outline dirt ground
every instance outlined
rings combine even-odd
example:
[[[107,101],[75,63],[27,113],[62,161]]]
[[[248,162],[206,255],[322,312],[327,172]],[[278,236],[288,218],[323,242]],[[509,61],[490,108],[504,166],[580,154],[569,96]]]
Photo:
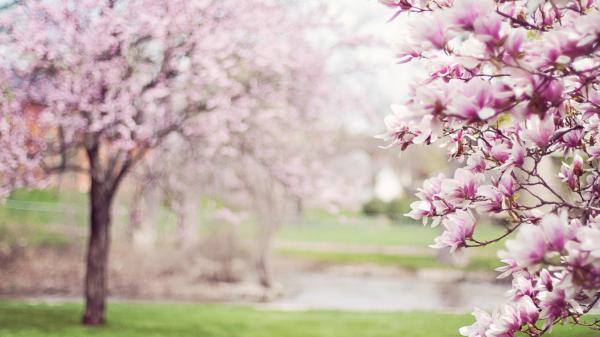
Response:
[[[135,251],[128,247],[116,246],[112,248],[109,266],[109,290],[112,297],[149,300],[162,299],[193,301],[259,301],[273,296],[272,290],[261,289],[253,278],[252,273],[248,272],[245,262],[236,260],[232,263],[236,277],[227,276],[218,263],[206,258],[201,254],[172,250]],[[5,259],[0,268],[0,297],[41,296],[74,297],[81,296],[84,276],[84,246],[75,246],[66,248],[49,248],[29,249],[16,254],[10,259]]]

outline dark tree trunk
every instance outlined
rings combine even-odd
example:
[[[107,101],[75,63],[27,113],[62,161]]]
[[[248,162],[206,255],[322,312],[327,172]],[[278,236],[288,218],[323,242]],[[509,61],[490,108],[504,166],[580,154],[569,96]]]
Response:
[[[110,235],[110,229],[111,219],[110,212],[113,195],[113,187],[107,187],[105,183],[97,180],[92,176],[91,180],[90,199],[90,232],[87,258],[85,284],[85,295],[86,305],[82,323],[86,325],[100,325],[105,323],[106,302],[107,290],[107,270]]]

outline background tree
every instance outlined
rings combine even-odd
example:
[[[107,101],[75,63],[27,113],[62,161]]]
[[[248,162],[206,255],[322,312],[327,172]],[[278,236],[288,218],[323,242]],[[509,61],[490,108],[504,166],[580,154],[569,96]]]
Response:
[[[3,81],[2,140],[10,143],[11,152],[2,151],[2,164],[7,170],[2,173],[3,190],[29,183],[30,177],[41,178],[44,174],[74,170],[90,174],[90,232],[85,283],[86,306],[83,323],[93,325],[105,322],[106,276],[112,204],[117,189],[125,176],[149,151],[157,146],[171,133],[209,132],[208,125],[197,118],[208,112],[218,112],[233,122],[253,104],[253,100],[246,100],[248,75],[276,68],[287,60],[273,62],[264,46],[280,48],[275,34],[262,35],[277,30],[275,19],[283,9],[279,4],[260,1],[154,1],[150,0],[116,1],[83,0],[75,2],[61,1],[22,2],[4,12],[0,19],[2,50],[6,61],[2,66]],[[238,109],[230,108],[234,101]]]
[[[509,293],[510,301],[492,314],[475,309],[476,324],[460,329],[462,335],[472,337],[511,336],[521,333],[531,336],[539,336],[549,331],[556,323],[568,321],[598,329],[600,322],[585,323],[580,319],[600,301],[600,176],[598,157],[600,106],[600,9],[597,1],[494,1],[490,0],[424,1],[382,1],[396,10],[395,17],[404,18],[403,13],[413,13],[408,23],[409,31],[400,53],[400,62],[419,60],[430,69],[428,78],[414,85],[410,99],[403,105],[394,107],[394,114],[385,118],[388,131],[383,137],[403,149],[414,144],[430,144],[442,139],[448,142],[449,155],[461,165],[450,179],[440,175],[425,182],[409,215],[416,219],[433,219],[433,225],[443,224],[444,232],[435,241],[434,247],[458,251],[467,247],[481,247],[510,237],[500,255],[504,264],[500,277],[513,276],[513,285]],[[498,214],[506,219],[504,235],[491,239],[478,238],[477,215]],[[564,160],[559,172],[542,168],[552,157]],[[550,180],[559,176],[565,188],[559,189]]]

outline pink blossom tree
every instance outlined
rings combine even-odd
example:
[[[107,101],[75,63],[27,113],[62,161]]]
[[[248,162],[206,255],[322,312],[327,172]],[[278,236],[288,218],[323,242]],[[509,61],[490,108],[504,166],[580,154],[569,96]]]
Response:
[[[408,215],[412,218],[443,225],[444,231],[433,246],[437,248],[449,247],[453,251],[484,246],[507,238],[506,249],[500,252],[502,277],[513,276],[508,303],[491,314],[478,309],[474,313],[476,323],[459,331],[462,335],[472,337],[513,336],[518,333],[539,336],[551,330],[553,325],[567,321],[599,329],[600,321],[589,323],[580,319],[600,301],[600,146],[600,9],[596,0],[549,0],[511,1],[476,0],[385,0],[384,4],[396,11],[394,17],[408,20],[409,31],[399,53],[400,62],[416,61],[429,69],[429,78],[414,85],[409,99],[386,118],[387,132],[383,137],[393,145],[401,147],[445,141],[452,159],[461,165],[451,177],[437,176],[426,181]],[[478,238],[478,218],[492,214],[506,218],[505,234],[492,240]],[[544,170],[553,159],[563,160],[560,170]]]
[[[148,152],[162,143],[168,135],[176,132],[187,135],[203,133],[214,137],[227,136],[211,127],[223,120],[234,123],[256,105],[256,100],[246,99],[263,73],[270,74],[275,69],[284,69],[285,59],[273,60],[268,50],[282,48],[276,34],[284,5],[262,1],[208,0],[191,1],[119,0],[83,0],[79,1],[31,1],[21,2],[4,11],[0,19],[3,62],[0,70],[3,93],[0,120],[0,141],[4,146],[0,157],[2,190],[28,185],[50,173],[74,170],[90,174],[90,232],[85,283],[86,308],[82,323],[93,325],[104,323],[107,288],[107,263],[110,237],[111,209],[115,194],[122,180]],[[208,121],[203,117],[208,114],[213,117]]]
[[[332,204],[353,194],[340,192],[345,185],[327,162],[335,154],[334,133],[339,130],[339,108],[358,99],[335,83],[337,72],[328,68],[328,58],[333,52],[330,46],[346,46],[345,36],[324,12],[318,12],[323,16],[308,23],[303,19],[304,11],[292,10],[271,18],[279,29],[271,32],[274,36],[257,42],[269,60],[266,64],[277,65],[247,78],[244,83],[247,92],[245,96],[230,106],[240,112],[235,115],[225,115],[216,111],[204,114],[198,118],[199,123],[210,126],[198,131],[171,137],[168,141],[177,142],[177,147],[166,144],[146,158],[148,169],[146,179],[158,178],[157,185],[162,187],[162,193],[179,196],[180,204],[196,203],[199,194],[216,198],[228,205],[233,212],[253,214],[257,224],[255,264],[260,284],[266,288],[271,288],[273,284],[270,268],[272,239],[276,231],[289,216],[292,202],[309,200]],[[319,32],[327,35],[330,40],[327,47],[308,39]],[[188,240],[194,236],[189,233],[195,230],[192,225],[180,238]],[[283,41],[273,49],[272,41],[277,39]],[[192,241],[186,245],[193,248]],[[281,64],[276,60],[286,60]]]

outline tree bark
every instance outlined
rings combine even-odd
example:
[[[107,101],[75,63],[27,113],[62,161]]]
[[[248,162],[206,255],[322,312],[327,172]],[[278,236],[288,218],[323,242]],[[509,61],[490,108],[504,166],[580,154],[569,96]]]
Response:
[[[85,283],[85,295],[86,305],[82,323],[86,325],[100,325],[105,323],[106,317],[107,277],[108,254],[109,250],[111,217],[110,212],[113,195],[113,188],[107,188],[103,182],[97,181],[93,176],[91,180],[90,199],[90,233],[88,246]]]
[[[258,242],[259,246],[258,257],[256,264],[257,272],[259,280],[260,285],[266,288],[272,288],[273,284],[271,274],[271,268],[270,263],[272,238],[274,227],[271,220],[261,221],[261,227],[259,230],[259,235]]]

